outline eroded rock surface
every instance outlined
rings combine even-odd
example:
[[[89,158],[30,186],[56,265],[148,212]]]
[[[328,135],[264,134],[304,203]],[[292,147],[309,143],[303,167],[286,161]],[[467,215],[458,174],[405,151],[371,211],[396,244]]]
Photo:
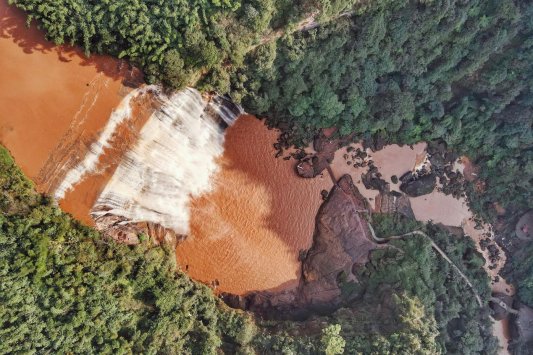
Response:
[[[415,219],[413,211],[411,207],[410,201],[408,196],[402,193],[395,191],[381,191],[379,195],[376,197],[375,210],[376,212],[390,214],[398,213],[406,217],[411,219]]]
[[[328,194],[327,199],[321,207],[317,215],[312,247],[307,251],[302,251],[301,259],[302,263],[302,276],[298,288],[280,292],[255,292],[242,297],[229,294],[221,294],[223,300],[232,307],[250,310],[262,314],[266,317],[295,317],[304,316],[314,309],[333,309],[341,304],[344,299],[341,293],[341,287],[344,282],[358,282],[354,273],[358,267],[367,263],[370,251],[379,248],[378,244],[372,241],[367,222],[361,216],[367,209],[365,200],[355,186],[349,175],[344,175]]]
[[[367,222],[361,217],[359,212],[366,210],[365,201],[358,191],[349,175],[344,175],[333,189],[328,198],[319,211],[316,221],[316,228],[312,247],[307,253],[302,265],[303,273],[299,291],[299,297],[300,303],[308,305],[335,305],[341,302],[341,294],[340,283],[348,281],[356,281],[356,277],[352,271],[360,265],[364,265],[368,260],[369,251],[377,248],[377,244],[371,241],[370,233]]]

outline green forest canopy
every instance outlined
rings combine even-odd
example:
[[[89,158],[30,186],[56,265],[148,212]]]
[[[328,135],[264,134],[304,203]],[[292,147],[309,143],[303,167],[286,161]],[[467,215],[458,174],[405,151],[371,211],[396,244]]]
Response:
[[[190,280],[186,275],[177,272],[173,251],[160,247],[152,247],[149,242],[133,247],[118,244],[104,239],[95,231],[80,224],[54,206],[49,199],[36,194],[31,183],[24,177],[4,148],[0,148],[0,353],[92,353],[96,352],[112,354],[129,353],[184,353],[209,354],[224,345],[234,349],[246,344],[254,336],[253,322],[241,312],[230,309],[214,296],[208,287]]]
[[[170,88],[178,88],[196,83],[206,89],[229,90],[229,76],[234,67],[242,65],[245,54],[251,46],[260,42],[261,38],[275,28],[295,23],[306,14],[314,13],[319,8],[324,13],[339,11],[353,4],[356,0],[342,1],[317,0],[313,1],[267,0],[71,0],[52,1],[32,0],[8,0],[9,4],[14,4],[28,13],[28,23],[35,19],[40,27],[44,29],[48,38],[58,44],[74,44],[83,47],[86,53],[104,53],[127,59],[144,70],[146,80],[151,83],[161,82]]]
[[[533,113],[533,6],[532,2],[515,0],[433,1],[421,2],[402,0],[390,4],[386,1],[373,1],[374,6],[361,16],[344,17],[307,32],[297,32],[278,42],[263,46],[248,55],[245,67],[232,79],[232,97],[243,102],[245,108],[253,113],[266,117],[272,125],[290,128],[293,142],[303,144],[309,141],[318,129],[335,126],[344,135],[354,132],[357,139],[379,136],[389,143],[412,144],[421,141],[441,140],[458,153],[467,155],[481,166],[480,177],[487,184],[484,192],[470,188],[469,196],[476,211],[487,218],[491,203],[498,202],[505,207],[524,209],[530,206],[533,177],[533,134],[531,129]]]
[[[358,270],[358,283],[346,282],[341,286],[346,300],[345,305],[329,316],[315,316],[303,322],[284,321],[280,322],[261,322],[261,331],[252,344],[263,353],[281,353],[314,354],[320,347],[319,340],[325,324],[341,326],[340,334],[345,342],[345,354],[497,354],[498,346],[497,340],[492,335],[492,327],[488,308],[480,309],[470,289],[446,261],[433,251],[428,240],[417,235],[392,242],[393,247],[373,251],[368,264]],[[486,304],[490,295],[487,276],[482,267],[484,260],[476,250],[473,241],[463,236],[454,236],[440,226],[430,224],[425,226],[421,223],[398,216],[384,215],[373,215],[377,235],[397,235],[417,229],[425,231],[470,279]]]
[[[106,53],[125,58],[142,67],[149,82],[160,82],[174,89],[193,82],[206,90],[229,92],[251,112],[268,118],[270,124],[287,129],[294,143],[304,144],[321,128],[335,126],[344,134],[355,132],[358,138],[380,137],[390,142],[411,144],[423,140],[442,140],[457,152],[471,157],[479,166],[484,189],[467,188],[471,204],[477,213],[490,219],[492,203],[500,202],[511,215],[531,207],[531,189],[533,178],[532,146],[533,88],[533,3],[525,0],[373,0],[363,7],[357,0],[304,0],[228,1],[128,0],[110,1],[68,0],[56,1],[8,0],[29,13],[29,21],[36,19],[53,42],[79,44],[89,53]],[[144,258],[128,248],[99,242],[95,233],[78,225],[28,189],[20,180],[5,184],[1,202],[7,214],[1,217],[2,259],[19,257],[30,261],[26,268],[16,263],[2,267],[21,267],[19,276],[28,299],[11,292],[9,297],[35,311],[35,328],[20,333],[40,337],[47,328],[39,324],[41,316],[33,301],[56,295],[47,288],[46,280],[52,280],[47,270],[71,270],[62,264],[62,254],[90,249],[94,265],[104,254],[113,277],[124,277],[133,285],[124,291],[151,295],[155,286],[143,284],[150,277],[126,270],[119,260],[131,258],[142,265]],[[465,324],[469,334],[458,340],[442,330],[448,316],[439,316],[439,301],[432,305],[425,297],[442,292],[439,283],[413,287],[402,283],[412,280],[396,274],[396,267],[387,275],[375,270],[368,279],[397,276],[401,287],[381,299],[397,305],[399,314],[433,314],[439,332],[435,345],[442,349],[461,345],[460,353],[478,352],[480,339],[487,341],[484,319],[478,329]],[[238,314],[223,311],[206,295],[209,312],[193,301],[193,314],[209,313],[207,324],[191,321],[184,331],[190,338],[201,337],[200,346],[212,350],[215,343],[239,344],[239,335],[221,339],[221,330],[244,321]],[[523,253],[516,261],[515,277],[522,300],[531,303],[530,272],[533,260]],[[132,319],[150,319],[151,307],[113,310],[111,300],[103,313],[89,313],[83,308],[80,317],[91,317],[102,314],[135,314]],[[158,254],[153,270],[164,270],[162,277],[174,277],[163,250],[148,248],[146,255]],[[143,344],[147,331],[118,332],[117,339],[103,341],[106,346],[116,346],[124,336]],[[321,26],[305,32],[296,31],[295,24],[317,11]],[[187,296],[209,292],[180,275],[180,287]],[[267,335],[263,346],[280,346],[295,339]],[[43,312],[56,312],[52,318],[61,326],[70,327],[60,308],[44,308]],[[285,36],[252,49],[275,29],[285,30]],[[83,242],[77,246],[55,241],[66,236]],[[433,337],[430,325],[419,334],[427,341]],[[9,326],[19,318],[11,315],[1,320]],[[354,326],[343,323],[341,334],[347,335]],[[358,345],[346,340],[345,349],[357,349]],[[455,292],[446,296],[456,308]],[[65,298],[69,307],[82,307],[73,301]],[[4,334],[16,337],[15,326]],[[61,267],[48,269],[43,260]],[[414,255],[426,263],[424,252]],[[0,310],[17,313],[15,307]],[[388,253],[376,260],[388,260]],[[391,344],[377,345],[390,350]],[[180,313],[182,304],[173,304]],[[114,327],[106,319],[104,327]]]
[[[342,286],[347,303],[331,316],[314,318],[303,322],[289,321],[281,322],[273,329],[271,324],[259,321],[259,333],[251,317],[227,307],[205,286],[195,282],[177,270],[173,250],[151,246],[149,241],[134,247],[119,244],[103,238],[95,231],[80,224],[51,204],[49,199],[34,192],[32,184],[23,176],[5,149],[0,147],[0,314],[0,353],[30,352],[169,353],[209,354],[221,349],[227,353],[256,350],[262,352],[295,351],[302,354],[333,353],[344,346],[347,353],[371,351],[376,354],[411,353],[431,354],[449,352],[494,354],[497,344],[492,336],[487,309],[480,311],[474,297],[464,297],[470,290],[445,261],[435,254],[426,239],[415,237],[394,242],[396,249],[375,250],[370,261],[360,272],[360,284],[347,283]],[[455,237],[438,227],[390,216],[376,216],[374,222],[378,235],[389,235],[423,227],[475,283],[475,287],[486,301],[490,293],[486,275],[482,268],[483,260],[475,250],[473,242],[465,237]]]

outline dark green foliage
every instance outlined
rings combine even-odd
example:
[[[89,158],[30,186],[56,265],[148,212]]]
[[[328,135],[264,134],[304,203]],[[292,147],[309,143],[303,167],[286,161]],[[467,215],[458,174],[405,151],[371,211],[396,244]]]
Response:
[[[497,341],[491,334],[491,324],[488,309],[480,309],[471,290],[461,278],[445,260],[432,249],[427,239],[419,236],[410,236],[390,243],[401,250],[390,248],[374,252],[368,265],[361,275],[367,286],[364,297],[372,297],[389,292],[386,285],[391,285],[396,290],[406,292],[409,296],[418,298],[428,313],[434,314],[438,331],[437,343],[443,353],[475,354],[480,353],[496,353]],[[487,276],[482,267],[484,260],[476,251],[473,241],[465,236],[457,237],[447,232],[441,227],[429,224],[418,228],[426,232],[464,273],[468,276],[483,299],[487,300],[490,295]],[[374,219],[376,234],[382,236],[401,234],[413,229],[415,222],[396,217],[378,215]]]
[[[294,144],[306,144],[319,128],[336,126],[344,136],[355,131],[358,139],[377,135],[391,143],[414,143],[424,140],[443,140],[456,152],[467,155],[481,166],[481,178],[487,185],[483,192],[470,187],[470,200],[477,213],[490,218],[487,206],[496,201],[505,207],[512,205],[524,209],[529,203],[533,177],[532,135],[533,98],[533,4],[519,0],[431,1],[372,1],[361,15],[340,18],[316,29],[288,36],[278,43],[275,55],[271,53],[265,66],[264,54],[258,50],[247,57],[247,68],[233,78],[233,97],[242,99],[245,107],[251,112],[268,118],[270,124],[290,128]]]
[[[290,30],[303,18],[320,13],[320,20],[326,21],[343,11],[349,10],[356,4],[354,0],[317,1],[253,0],[72,0],[49,1],[34,0],[8,0],[9,4],[14,4],[28,13],[28,24],[34,19],[45,30],[48,38],[58,44],[70,43],[82,46],[87,55],[91,53],[103,53],[127,59],[144,70],[146,80],[151,83],[162,83],[173,89],[195,84],[206,90],[229,91],[229,75],[242,65],[246,54],[252,46],[259,43],[280,27]]]
[[[28,23],[35,19],[46,32],[48,38],[58,44],[68,43],[82,46],[87,54],[94,53],[107,53],[121,58],[125,58],[144,69],[147,82],[162,82],[173,89],[196,82],[200,75],[206,74],[208,78],[220,71],[227,62],[239,63],[247,49],[267,27],[273,11],[272,1],[254,3],[261,15],[260,20],[254,21],[252,27],[246,19],[241,0],[148,0],[111,0],[102,1],[80,0],[43,1],[27,0],[8,0],[28,13]],[[251,3],[245,8],[250,9]]]
[[[498,341],[493,337],[488,307],[480,308],[470,289],[452,267],[433,250],[428,240],[417,235],[390,242],[391,246],[372,252],[369,263],[359,270],[359,283],[355,290],[359,293],[354,301],[352,296],[345,305],[329,316],[311,318],[303,322],[286,321],[276,325],[275,330],[260,334],[254,344],[265,352],[291,351],[301,354],[314,354],[319,349],[318,334],[328,324],[341,324],[341,335],[346,340],[345,353],[358,354],[497,354]],[[453,236],[437,225],[424,226],[420,223],[397,216],[374,215],[373,223],[379,236],[397,235],[417,229],[422,230],[429,234],[434,240],[473,282],[481,296],[486,302],[490,294],[487,275],[482,267],[484,261],[469,238]],[[262,324],[267,329],[270,324]]]
[[[0,221],[0,353],[29,353],[34,352],[69,353],[181,353],[188,352],[198,354],[214,353],[224,341],[231,348],[245,344],[253,337],[254,326],[247,317],[222,305],[206,286],[192,282],[185,274],[176,273],[175,257],[172,251],[159,247],[151,247],[148,241],[134,248],[103,239],[93,230],[78,223],[32,191],[31,185],[16,167],[4,148],[0,148],[0,172],[1,192],[4,203],[1,208]]]
[[[511,269],[510,277],[510,281],[517,285],[517,290],[521,301],[533,308],[533,245],[531,242],[516,253],[511,260],[510,271]]]

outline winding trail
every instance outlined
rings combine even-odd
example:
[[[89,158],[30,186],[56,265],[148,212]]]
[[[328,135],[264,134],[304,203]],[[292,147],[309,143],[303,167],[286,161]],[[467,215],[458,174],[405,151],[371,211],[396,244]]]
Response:
[[[466,275],[457,267],[445,253],[427,234],[419,230],[417,230],[407,233],[399,235],[390,236],[386,238],[381,238],[376,236],[375,232],[371,224],[369,222],[368,224],[373,239],[377,242],[386,242],[390,240],[399,239],[412,235],[420,235],[426,238],[430,241],[432,248],[436,250],[458,273],[468,285],[471,289],[474,294],[479,305],[481,307],[484,305],[479,295],[475,289],[473,285]]]
[[[425,233],[419,230],[417,230],[407,233],[399,235],[395,235],[391,236],[385,238],[377,237],[375,232],[371,224],[367,222],[372,237],[375,242],[382,243],[387,242],[391,240],[398,239],[413,235],[420,235],[426,238],[430,241],[432,248],[436,250],[458,273],[472,290],[480,307],[482,307],[483,303],[478,293],[472,283],[464,273],[459,269],[439,246]],[[361,227],[361,230],[365,230],[362,227],[362,223],[360,215],[362,213],[371,213],[367,210],[360,210],[354,205],[358,222]],[[335,186],[339,187],[338,182],[330,166],[328,164],[327,169],[328,173],[333,182]]]
[[[425,233],[419,230],[414,231],[399,235],[395,235],[383,238],[377,236],[371,224],[367,221],[368,226],[373,240],[378,243],[384,243],[393,240],[415,235],[420,235],[430,241],[431,247],[445,259],[468,285],[473,292],[479,306],[483,308],[483,303],[473,284],[469,279],[436,243]],[[518,311],[510,307],[498,298],[492,297],[489,299],[510,313],[517,314]],[[371,216],[371,211],[358,209],[354,206],[358,223],[363,231],[360,214],[365,213]],[[326,168],[331,179],[335,186],[339,186],[338,181],[330,165],[329,164]]]

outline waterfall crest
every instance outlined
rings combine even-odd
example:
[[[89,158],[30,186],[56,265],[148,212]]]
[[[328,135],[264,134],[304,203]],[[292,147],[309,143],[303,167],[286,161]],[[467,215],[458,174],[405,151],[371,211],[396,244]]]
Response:
[[[168,96],[159,91],[154,94],[154,100],[159,106],[144,125],[137,141],[133,148],[125,154],[112,177],[98,198],[91,212],[99,229],[106,230],[139,222],[153,223],[172,230],[177,234],[187,234],[189,226],[189,199],[212,190],[212,176],[218,171],[217,159],[223,154],[224,127],[231,124],[242,111],[237,105],[228,105],[228,100],[218,97],[206,101],[198,91],[189,88]]]
[[[85,154],[84,159],[68,171],[55,190],[53,195],[56,200],[60,200],[64,198],[65,194],[83,179],[86,175],[95,171],[98,165],[100,158],[104,153],[105,149],[110,146],[110,142],[119,125],[131,118],[132,113],[131,102],[133,99],[150,91],[155,89],[155,86],[145,86],[145,87],[131,91],[120,103],[118,107],[112,112],[107,123],[98,139],[90,145],[87,153]]]

